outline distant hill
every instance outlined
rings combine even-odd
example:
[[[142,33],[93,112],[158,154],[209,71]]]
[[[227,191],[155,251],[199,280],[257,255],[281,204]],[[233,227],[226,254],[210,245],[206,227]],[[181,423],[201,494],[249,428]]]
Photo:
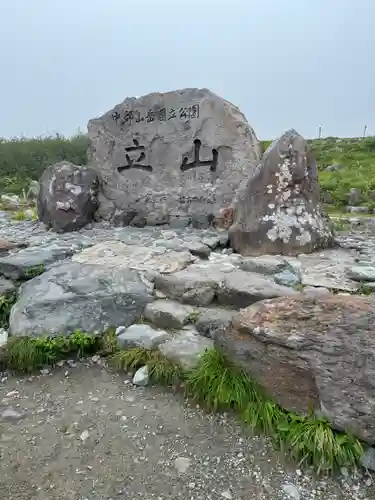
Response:
[[[335,208],[341,209],[348,204],[348,193],[351,188],[358,188],[361,192],[361,196],[356,205],[364,205],[375,209],[375,137],[361,138],[341,138],[330,137],[321,139],[314,139],[308,141],[317,159],[320,181],[324,198]],[[10,193],[20,194],[26,188],[31,180],[38,180],[44,169],[49,165],[58,161],[67,160],[80,165],[86,164],[88,140],[85,135],[77,135],[71,138],[67,138],[58,135],[53,137],[41,138],[4,140],[0,138],[0,193]],[[326,171],[325,168],[333,164],[342,165],[341,169],[334,171]],[[262,141],[263,152],[272,141]]]

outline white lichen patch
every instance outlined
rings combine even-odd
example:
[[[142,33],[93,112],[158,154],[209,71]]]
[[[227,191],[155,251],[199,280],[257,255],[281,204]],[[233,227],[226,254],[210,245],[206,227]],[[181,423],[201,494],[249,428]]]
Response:
[[[73,184],[69,182],[66,182],[65,185],[65,189],[71,193],[75,195],[77,195],[81,194],[83,190],[81,186],[79,185]]]
[[[56,201],[56,205],[57,209],[65,211],[67,211],[71,209],[71,203],[68,201],[63,202],[61,201]]]
[[[274,243],[278,238],[286,244],[289,243],[293,235],[296,241],[299,245],[304,246],[312,242],[314,233],[327,237],[331,236],[330,230],[325,223],[319,212],[315,210],[312,212],[308,211],[306,204],[300,200],[294,200],[294,204],[287,206],[278,206],[273,213],[264,216],[262,220],[265,222],[272,222],[272,226],[267,233],[267,237]]]

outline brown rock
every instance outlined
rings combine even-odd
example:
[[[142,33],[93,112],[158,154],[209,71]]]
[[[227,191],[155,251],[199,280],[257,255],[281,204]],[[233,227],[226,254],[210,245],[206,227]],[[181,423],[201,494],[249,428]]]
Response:
[[[27,244],[22,243],[18,243],[10,242],[10,241],[3,238],[0,238],[0,255],[1,253],[5,253],[8,251],[12,249],[19,248],[23,248],[27,247]]]
[[[298,297],[286,297],[262,301],[242,310],[234,317],[230,329],[225,332],[219,330],[215,338],[216,346],[254,378],[282,407],[303,415],[313,409],[329,419],[335,428],[345,430],[370,443],[375,442],[375,336],[373,330],[375,319],[375,303],[373,299],[356,296],[334,296],[314,297],[302,295]]]
[[[294,130],[290,130],[274,141],[264,154],[261,162],[252,173],[246,186],[240,190],[234,203],[234,221],[229,233],[231,245],[235,250],[244,255],[278,254],[293,255],[310,252],[333,244],[332,227],[320,204],[320,192],[316,164],[305,140]]]

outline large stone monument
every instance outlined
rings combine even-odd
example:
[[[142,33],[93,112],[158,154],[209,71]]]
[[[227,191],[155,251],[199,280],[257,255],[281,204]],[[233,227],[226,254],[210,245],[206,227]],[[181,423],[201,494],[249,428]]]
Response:
[[[101,186],[99,216],[126,224],[138,217],[163,223],[171,218],[184,216],[213,219],[220,210],[230,205],[240,183],[249,176],[260,156],[259,143],[252,128],[238,108],[206,89],[185,89],[166,93],[154,93],[138,98],[128,98],[100,117],[89,121],[88,130],[90,141],[90,165],[97,170]]]
[[[284,133],[278,140],[274,141],[263,155],[261,163],[252,172],[246,185],[237,194],[230,213],[233,223],[229,231],[231,245],[235,250],[243,255],[277,254],[296,255],[332,246],[334,241],[332,227],[320,202],[320,192],[316,162],[305,140],[293,129]]]

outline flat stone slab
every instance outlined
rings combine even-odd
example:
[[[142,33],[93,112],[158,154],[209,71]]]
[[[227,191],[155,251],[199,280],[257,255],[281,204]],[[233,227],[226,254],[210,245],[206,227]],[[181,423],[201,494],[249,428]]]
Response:
[[[167,358],[181,366],[185,370],[189,370],[193,368],[198,364],[201,357],[207,350],[213,348],[213,341],[201,336],[194,327],[189,327],[180,331],[176,336],[162,344],[159,347],[160,352]]]
[[[0,277],[0,296],[5,295],[12,293],[15,289],[16,288],[13,282],[10,280]]]
[[[202,306],[207,306],[214,300],[218,286],[218,282],[220,279],[220,274],[217,280],[200,270],[192,269],[195,266],[191,266],[186,270],[180,271],[171,275],[160,275],[155,278],[155,288],[165,294],[165,296],[173,300],[180,301],[181,303]]]
[[[278,273],[284,270],[288,265],[287,261],[283,258],[278,256],[270,255],[262,255],[264,256],[248,257],[244,257],[240,264],[240,268],[245,271],[257,273],[262,274],[270,275]]]
[[[240,270],[230,264],[226,267],[216,263],[210,263],[206,265],[202,264],[191,265],[188,269],[166,276],[157,276],[155,280],[155,288],[165,294],[168,298],[186,303],[204,307],[209,305],[216,301],[221,305],[237,309],[250,305],[256,301],[288,295],[295,295],[299,293],[294,289],[274,283],[273,278]]]
[[[128,349],[134,347],[142,347],[146,349],[153,349],[166,340],[171,336],[166,331],[154,329],[150,325],[144,324],[134,324],[126,328],[120,327],[116,330],[118,347],[122,349]]]
[[[194,306],[180,304],[179,302],[160,299],[162,300],[157,300],[147,305],[144,314],[145,319],[157,327],[162,328],[178,329],[183,327],[196,310]]]
[[[152,271],[164,274],[173,273],[185,268],[195,260],[191,253],[180,251],[168,251],[164,248],[155,248],[143,246],[130,245],[117,241],[107,241],[93,246],[84,250],[80,253],[73,256],[72,260],[79,263],[105,266],[112,268],[123,269],[128,268],[141,271]]]
[[[297,258],[288,257],[284,258],[293,265],[299,268],[300,272],[302,285],[309,286],[321,287],[346,291],[352,291],[358,289],[358,284],[347,276],[347,269],[355,264],[356,252],[340,248],[329,249],[308,255],[301,255]]]
[[[44,268],[50,264],[74,254],[74,250],[67,245],[52,245],[44,248],[36,247],[32,247],[21,250],[15,254],[0,258],[0,274],[8,278],[15,280],[23,278],[28,278],[28,271],[32,268],[39,267]]]
[[[239,270],[226,275],[223,281],[217,292],[217,299],[219,304],[237,309],[244,308],[256,302],[267,299],[285,296],[295,295],[299,295],[299,292],[289,287],[277,284],[271,279],[264,276],[253,273],[244,272]]]
[[[200,314],[195,326],[198,332],[202,335],[209,338],[214,339],[218,332],[224,332],[229,326],[233,318],[236,313],[235,311],[217,307],[214,308],[210,308],[205,310]]]

